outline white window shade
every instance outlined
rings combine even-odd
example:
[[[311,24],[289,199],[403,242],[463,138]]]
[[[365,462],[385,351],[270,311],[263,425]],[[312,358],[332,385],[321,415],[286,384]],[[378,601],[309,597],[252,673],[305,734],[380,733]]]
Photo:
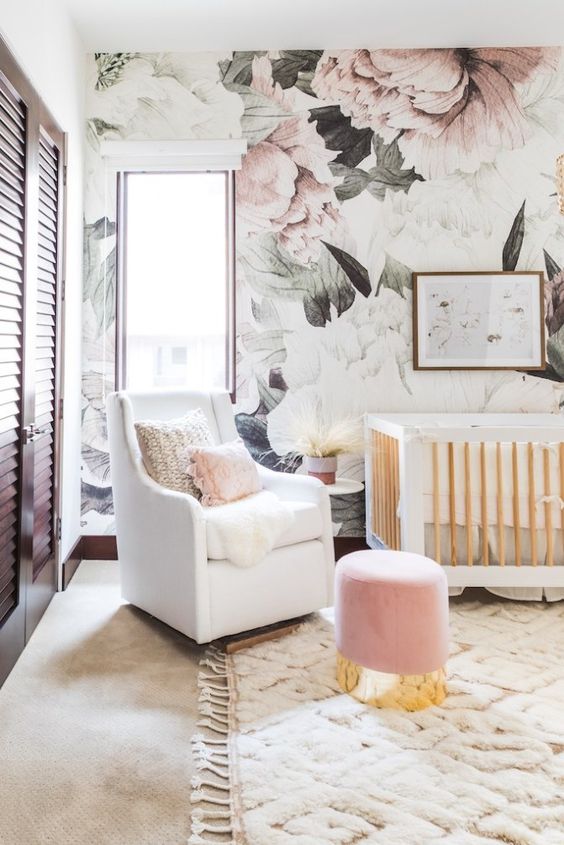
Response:
[[[101,143],[100,152],[108,170],[135,172],[190,170],[195,171],[228,171],[240,169],[242,158],[248,146],[245,139],[228,139],[226,140],[191,140],[147,141],[143,140],[127,141],[105,141]]]

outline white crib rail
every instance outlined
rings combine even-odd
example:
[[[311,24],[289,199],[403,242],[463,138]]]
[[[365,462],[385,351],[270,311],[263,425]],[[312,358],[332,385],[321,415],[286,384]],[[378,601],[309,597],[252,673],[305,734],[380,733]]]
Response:
[[[454,585],[513,586],[564,585],[564,425],[553,423],[549,415],[541,415],[537,426],[526,424],[533,415],[510,415],[512,424],[507,426],[492,426],[471,424],[451,426],[436,424],[430,419],[416,426],[409,419],[410,415],[388,415],[367,419],[367,542],[374,547],[385,546],[423,553],[446,565],[449,582]]]

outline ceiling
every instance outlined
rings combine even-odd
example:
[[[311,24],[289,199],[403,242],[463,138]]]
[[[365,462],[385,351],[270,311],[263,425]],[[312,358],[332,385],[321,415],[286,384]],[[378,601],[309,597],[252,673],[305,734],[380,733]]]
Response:
[[[68,8],[88,50],[104,52],[131,51],[183,51],[324,48],[328,49],[361,47],[532,46],[564,44],[564,2],[559,0],[409,0],[255,0],[56,0]]]

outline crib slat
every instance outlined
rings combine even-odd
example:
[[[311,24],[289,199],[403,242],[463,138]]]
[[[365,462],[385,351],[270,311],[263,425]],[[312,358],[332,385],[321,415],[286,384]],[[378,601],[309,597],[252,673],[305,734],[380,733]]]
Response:
[[[466,543],[467,565],[472,566],[473,562],[472,524],[471,483],[470,458],[470,444],[465,441],[464,446],[465,485],[465,510],[466,532]]]
[[[382,434],[382,523],[382,538],[389,549],[390,543],[390,534],[389,530],[390,514],[390,496],[388,488],[388,441],[389,439],[387,434]]]
[[[378,431],[374,430],[373,429],[371,433],[372,457],[372,533],[378,536],[378,479],[377,456]]]
[[[512,442],[512,466],[513,488],[513,510],[514,532],[515,554],[515,565],[521,566],[521,541],[519,487],[518,462],[517,442]]]
[[[546,544],[546,550],[547,564],[551,567],[554,563],[554,545],[552,515],[552,503],[549,501],[545,501],[545,522]],[[543,448],[543,455],[544,492],[544,497],[551,497],[550,463],[550,453],[548,448]]]
[[[529,523],[530,535],[531,557],[531,562],[534,567],[538,565],[537,539],[536,516],[535,485],[534,468],[534,448],[533,443],[528,442],[528,477],[529,499]]]
[[[395,542],[393,526],[393,441],[389,434],[386,438],[386,477],[387,499],[387,544],[391,549],[395,549]]]
[[[387,547],[389,544],[388,527],[389,517],[388,513],[389,505],[388,480],[388,463],[387,459],[388,437],[387,435],[382,435],[382,469],[383,511],[382,538]]]
[[[401,548],[400,521],[398,513],[399,495],[399,442],[395,437],[393,440],[393,472],[394,494],[392,503],[394,515],[394,526],[395,540],[394,547],[397,551]]]
[[[383,523],[384,503],[383,488],[382,484],[383,476],[383,463],[382,440],[382,433],[378,431],[377,438],[377,468],[378,490],[378,518],[377,535],[383,542]]]
[[[376,433],[376,488],[377,492],[376,497],[376,535],[382,540],[382,491],[381,487],[382,483],[382,469],[381,465],[382,461],[382,457],[380,449],[380,433],[378,430]]]
[[[451,554],[451,565],[455,566],[457,563],[456,531],[455,485],[455,474],[454,451],[454,444],[449,441],[448,446],[449,480],[449,503]]]
[[[488,518],[487,491],[486,449],[486,443],[480,442],[480,470],[481,492],[481,517],[482,539],[482,562],[484,566],[489,566]]]
[[[434,540],[435,558],[438,563],[441,563],[441,536],[440,513],[439,485],[440,481],[439,464],[439,444],[433,441],[432,446],[433,476],[433,507],[434,529]]]
[[[386,436],[379,432],[379,445],[378,449],[379,457],[379,499],[380,505],[379,528],[379,535],[382,541],[385,543],[385,509],[386,505],[385,500],[385,486],[384,477],[385,479],[384,438]]]
[[[374,433],[374,472],[373,476],[374,480],[374,533],[381,539],[381,514],[382,506],[381,483],[381,467],[380,432],[376,431]]]
[[[501,443],[496,442],[496,464],[497,486],[497,519],[498,523],[499,565],[504,567],[505,563],[505,531],[503,519],[503,473],[502,460]]]
[[[382,528],[382,537],[386,546],[389,546],[388,525],[388,517],[389,499],[387,485],[387,457],[386,453],[387,447],[387,435],[383,434],[381,436],[382,449],[381,451],[382,469],[381,478],[383,511]]]

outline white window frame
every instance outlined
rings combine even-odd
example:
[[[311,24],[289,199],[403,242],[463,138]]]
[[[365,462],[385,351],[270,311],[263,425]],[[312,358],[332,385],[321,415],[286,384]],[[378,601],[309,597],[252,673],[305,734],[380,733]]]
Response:
[[[236,303],[235,286],[235,172],[241,168],[242,157],[246,151],[247,143],[241,139],[224,140],[156,141],[105,141],[101,143],[100,151],[105,163],[106,175],[112,189],[117,189],[116,228],[116,345],[115,378],[116,390],[126,386],[127,348],[126,300],[125,229],[125,222],[127,218],[127,173],[166,173],[221,172],[225,173],[227,194],[226,294],[227,302],[226,351],[226,387],[234,402],[236,381],[235,364]]]

